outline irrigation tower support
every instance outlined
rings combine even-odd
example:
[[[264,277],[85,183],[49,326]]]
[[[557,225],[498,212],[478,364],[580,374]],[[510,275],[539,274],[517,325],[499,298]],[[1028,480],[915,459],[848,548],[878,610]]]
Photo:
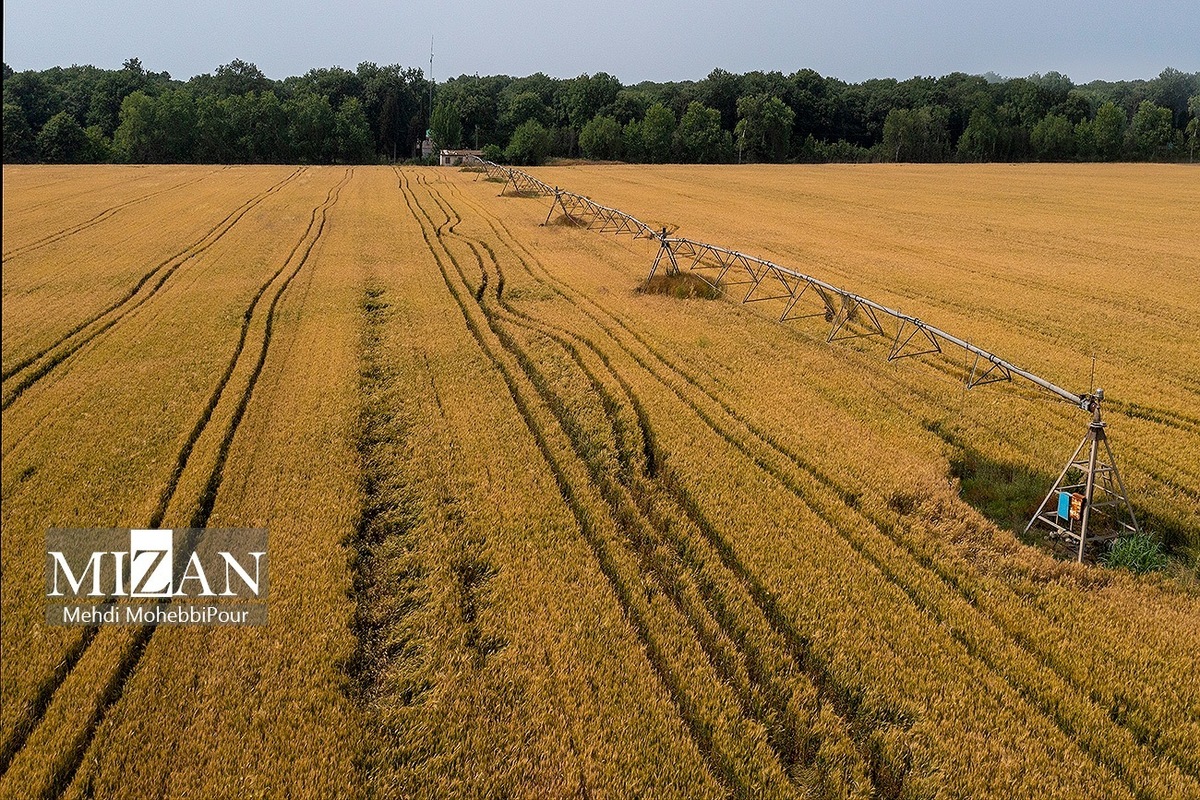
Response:
[[[1102,388],[1093,393],[1092,419],[1087,432],[1025,529],[1026,534],[1037,524],[1046,529],[1052,535],[1077,544],[1076,560],[1082,563],[1088,543],[1102,543],[1129,533],[1139,533],[1141,529],[1116,464],[1101,415]],[[1086,447],[1087,455],[1081,457]]]

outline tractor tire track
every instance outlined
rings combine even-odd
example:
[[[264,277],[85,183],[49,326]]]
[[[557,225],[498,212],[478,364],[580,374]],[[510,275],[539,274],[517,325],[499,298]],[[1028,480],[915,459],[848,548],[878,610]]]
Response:
[[[1112,701],[1066,675],[1057,655],[1035,641],[1035,635],[1013,630],[1002,612],[1003,604],[987,595],[998,591],[1011,601],[1011,594],[999,587],[989,587],[989,591],[977,591],[969,585],[969,578],[938,562],[931,553],[912,546],[892,522],[859,507],[857,497],[838,486],[834,480],[747,418],[735,408],[706,387],[701,380],[663,354],[624,322],[620,316],[606,309],[599,302],[580,294],[580,298],[594,305],[650,352],[659,362],[717,405],[722,413],[752,434],[767,451],[772,450],[794,465],[798,473],[815,479],[838,498],[843,506],[861,522],[890,539],[922,569],[930,573],[959,595],[973,610],[978,611],[1018,649],[1033,658],[1071,688],[1081,700],[1087,700],[1099,715],[1093,722],[1112,723],[1126,729],[1138,746],[1170,762],[1171,767],[1191,779],[1197,779],[1195,762],[1180,758],[1178,753],[1168,751],[1156,742],[1153,732],[1133,721],[1128,711],[1117,711],[1123,707],[1139,707],[1137,699],[1119,695]],[[805,498],[814,496],[784,475],[731,439],[727,439],[788,487],[845,538],[845,533],[829,512],[814,507]],[[912,586],[904,583],[886,566],[892,561],[886,555],[869,558],[877,565],[884,577],[902,588],[919,607],[925,608],[929,601],[919,601]],[[1054,720],[1068,735],[1084,725],[1066,722],[1052,700],[1039,698],[1034,704]],[[613,332],[598,319],[569,298],[566,293],[578,294],[539,263],[540,269],[557,285],[546,287],[559,294],[592,318],[612,336]],[[1029,700],[1032,690],[1010,676],[1001,676]],[[1116,774],[1125,775],[1125,767],[1106,758],[1103,763]],[[537,259],[504,227],[505,234],[533,258]],[[700,412],[706,424],[715,430],[716,419]],[[628,352],[647,370],[651,366],[627,348]],[[929,610],[945,624],[954,627],[942,614]],[[856,550],[866,555],[861,546],[846,539]],[[675,393],[685,402],[689,402],[676,388]],[[988,661],[988,668],[996,673],[995,665]]]
[[[654,474],[662,453],[656,450],[649,421],[635,392],[596,345],[586,337],[520,312],[500,299],[500,306],[510,323],[552,340],[575,364],[600,399],[621,466],[611,478],[589,455],[564,403],[526,354],[529,374],[572,441],[577,456],[590,466],[593,481],[602,491],[614,516],[633,517],[627,544],[641,556],[640,565],[688,623],[714,671],[735,693],[745,718],[757,722],[766,732],[766,741],[786,775],[797,764],[808,764],[819,746],[811,729],[807,730],[789,705],[795,698],[808,697],[828,706],[841,718],[840,736],[858,751],[862,781],[871,783],[878,798],[899,796],[904,765],[882,764],[870,741],[873,730],[854,725],[851,692],[836,686],[828,672],[817,665],[805,642],[774,605],[762,603],[768,595],[743,566],[739,573],[721,555],[733,552],[707,521],[677,503],[665,505],[654,495],[666,493],[665,477]],[[456,233],[454,221],[447,230],[465,242],[479,260],[482,248],[496,267],[500,261],[487,243]],[[585,362],[580,346],[598,360],[620,396]],[[809,692],[782,675],[794,668],[807,677]],[[637,420],[631,428],[618,417],[621,407]],[[458,215],[433,192],[432,197],[446,215]],[[669,564],[670,557],[678,557],[684,566],[680,571]],[[839,794],[845,787],[822,786],[830,794]]]
[[[155,191],[139,197],[128,200],[108,208],[89,219],[27,244],[16,247],[0,256],[0,264],[21,256],[49,245],[94,226],[107,220],[125,208],[152,198],[201,181],[221,170],[214,170],[198,177],[190,179],[170,187]]]
[[[305,265],[324,232],[328,211],[337,203],[341,191],[354,174],[350,168],[340,181],[328,191],[326,199],[313,210],[308,226],[279,269],[261,286],[244,313],[239,340],[199,419],[181,448],[173,470],[148,527],[155,528],[161,524],[195,445],[208,426],[242,357],[252,322],[268,290],[295,260],[294,265],[275,289],[265,313],[264,331],[257,358],[226,427],[197,508],[188,521],[187,528],[204,528],[211,513],[223,478],[226,460],[265,364],[271,342],[277,306],[291,283]],[[99,697],[99,702],[73,744],[55,769],[50,783],[41,794],[45,798],[59,797],[69,788],[108,711],[121,697],[128,680],[134,673],[157,626],[145,625],[137,631]],[[2,751],[9,757],[0,770],[1,777],[41,722],[55,695],[99,635],[99,626],[90,626],[40,692],[31,716],[20,724]],[[185,562],[196,542],[188,542],[176,559]]]
[[[137,181],[147,180],[153,177],[152,173],[128,179],[122,178],[107,184],[75,192],[71,197],[78,198],[84,195],[108,190]],[[63,200],[58,197],[54,197],[11,211],[10,216],[21,216],[38,209],[51,205],[60,204]],[[31,192],[76,182],[75,177],[65,176],[60,178],[28,187]],[[227,170],[229,166],[223,166],[215,172]]]
[[[80,323],[48,346],[0,372],[0,379],[7,380],[60,345],[84,328],[130,300],[144,284],[150,280],[158,271],[168,266],[176,259],[187,257],[192,250],[202,246],[206,248],[212,245],[216,240],[205,245],[205,241],[219,231],[224,224],[232,222],[235,215],[239,219],[250,208],[262,201],[268,195],[277,191],[302,173],[305,168],[299,168],[263,192],[249,199],[210,228],[192,244],[160,262],[142,275],[125,296]],[[218,236],[224,235],[226,231],[222,231]]]
[[[1190,432],[1200,425],[1200,419],[1176,412],[1150,407],[1140,407],[1135,404],[1124,404],[1119,401],[1110,399],[1110,413],[1114,412],[1130,418],[1140,418],[1165,427]],[[923,364],[944,374],[960,385],[971,370],[971,363],[959,363],[944,356],[922,358]],[[1187,495],[1200,497],[1195,488],[1178,479],[1166,478],[1161,482]],[[918,386],[901,382],[894,377],[892,381],[902,385],[906,393],[924,397],[929,395]],[[1056,430],[1063,432],[1065,441],[1077,440],[1078,429],[1054,425]],[[1032,398],[1045,396],[1032,389],[1021,390],[1022,396]],[[1127,457],[1132,458],[1138,455],[1145,455],[1136,447],[1138,443],[1136,439],[1132,441],[1133,449]],[[1176,463],[1175,467],[1184,473],[1186,477],[1197,477],[1185,466]],[[944,303],[944,298],[929,297],[929,301]],[[889,395],[885,401],[902,405]],[[1151,468],[1142,461],[1142,469],[1148,472]],[[797,336],[808,342],[808,338],[797,332]],[[1151,464],[1154,460],[1152,452],[1148,460]],[[843,353],[852,352],[844,349]],[[1184,388],[1191,389],[1190,384]]]
[[[236,208],[191,245],[151,268],[121,298],[77,325],[51,344],[7,369],[2,376],[3,381],[14,380],[0,402],[0,410],[6,410],[25,391],[51,372],[75,353],[154,297],[180,267],[199,256],[217,243],[253,209],[303,174],[306,168],[299,168],[284,179]],[[149,291],[141,292],[150,283]]]
[[[339,183],[329,190],[325,201],[313,210],[308,227],[280,268],[260,289],[244,316],[242,333],[231,363],[214,395],[218,402],[211,402],[183,449],[178,463],[185,466],[196,441],[207,425],[243,351],[247,333],[257,307],[269,287],[284,271],[303,246],[303,253],[275,291],[267,309],[263,337],[256,362],[227,426],[198,506],[188,523],[187,528],[199,529],[205,526],[213,508],[223,477],[228,454],[253,395],[255,387],[264,367],[270,346],[277,306],[289,286],[307,262],[314,248],[323,235],[328,212],[338,201],[341,191],[354,175],[350,168]],[[107,687],[102,702],[87,725],[68,762],[64,765],[54,783],[60,787],[54,796],[60,796],[70,786],[107,712],[121,697],[125,686],[134,673],[157,626],[149,625],[141,628]],[[190,541],[178,557],[183,563],[196,543]],[[173,493],[178,483],[178,475],[173,473],[171,487]],[[161,523],[161,518],[156,510],[157,521],[151,527]],[[160,502],[160,507],[165,511],[166,505]],[[177,473],[182,474],[182,465]]]
[[[608,537],[584,506],[583,496],[591,486],[578,485],[562,455],[556,454],[555,433],[545,429],[534,413],[537,392],[518,379],[519,365],[514,370],[495,348],[503,346],[479,304],[472,306],[466,298],[473,293],[462,269],[437,236],[437,224],[427,217],[405,175],[399,174],[399,184],[409,211],[420,226],[422,235],[434,257],[444,282],[482,353],[489,359],[504,380],[518,412],[546,462],[565,504],[572,514],[646,656],[649,663],[711,775],[732,796],[746,796],[748,788],[741,783],[734,763],[714,745],[709,724],[699,716],[699,711],[679,685],[667,654],[654,633],[649,611],[635,595],[640,590],[622,576],[618,556],[606,541]],[[485,332],[485,328],[498,340],[494,345]],[[459,290],[459,280],[466,291]]]
[[[724,566],[735,573],[759,606],[759,610],[769,619],[779,619],[782,627],[776,632],[786,637],[795,645],[794,652],[798,666],[811,665],[812,659],[803,640],[794,630],[788,630],[788,625],[775,604],[770,592],[740,563],[730,547],[711,524],[704,517],[698,505],[686,492],[682,487],[673,487],[677,502],[684,506],[689,517],[704,533],[706,537],[719,554]],[[884,577],[901,588],[913,603],[924,611],[928,611],[927,604],[909,588],[899,581],[895,575],[886,567],[886,559],[882,561],[872,558],[870,554],[854,544],[855,549],[868,558]],[[805,500],[802,491],[793,484],[787,487],[836,531],[840,523]],[[890,765],[875,763],[872,757],[872,776],[883,775],[888,778],[882,782],[898,791],[900,786],[895,782],[896,772],[878,769],[882,767],[886,770]],[[838,708],[839,714],[845,718],[854,717],[853,702],[843,702]],[[1021,687],[996,670],[993,664],[985,662],[985,666],[993,673],[1006,680],[1010,687],[1021,693]],[[818,675],[813,678],[821,683],[823,690],[830,687],[829,675]],[[870,749],[868,744],[860,739],[857,743],[862,751],[873,757],[878,753]],[[722,433],[724,438],[753,460],[754,455]],[[575,336],[564,328],[545,323],[566,335],[571,336],[578,341],[586,341],[583,337]],[[585,342],[606,365],[608,361],[598,349]],[[614,371],[613,376],[624,385],[627,385],[618,373]],[[713,426],[713,420],[708,419],[709,426],[716,430]],[[649,366],[639,360],[640,364],[649,370]],[[978,660],[974,653],[968,648],[969,654]],[[588,313],[583,309],[573,303],[581,312]],[[644,425],[642,431],[647,431],[649,427]],[[602,387],[597,386],[597,391],[603,391]],[[636,399],[630,395],[631,400],[636,403]],[[767,467],[759,461],[758,466]],[[518,259],[523,261],[520,256],[514,252]],[[499,235],[493,225],[492,230]],[[490,247],[483,245],[491,253]],[[644,423],[644,415],[639,414]],[[688,401],[680,395],[681,400]],[[836,691],[833,696],[838,699]],[[965,643],[959,639],[959,644]]]
[[[1028,634],[1012,631],[996,609],[1000,606],[962,582],[966,579],[937,563],[931,555],[914,550],[890,522],[859,508],[857,500],[838,486],[835,481],[782,444],[704,386],[700,380],[671,361],[615,314],[593,299],[583,298],[639,342],[657,361],[717,405],[721,412],[749,433],[760,448],[786,459],[797,472],[814,480],[827,492],[832,492],[845,511],[890,540],[910,562],[904,566],[919,568],[959,595],[966,608],[978,612],[1013,645],[1071,687],[1078,701],[1089,703],[1099,714],[1096,721],[1123,726],[1139,748],[1166,759],[1177,769],[1176,778],[1195,789],[1196,785],[1182,776],[1195,778],[1194,767],[1154,745],[1151,733],[1122,719],[1110,719],[1110,703],[1061,674],[1055,658],[1044,653]],[[928,591],[905,580],[889,566],[891,553],[867,541],[848,537],[828,501],[815,508],[811,498],[818,496],[723,429],[718,420],[699,406],[623,342],[611,328],[567,294],[578,294],[540,265],[552,286],[531,271],[529,275],[594,320],[618,345],[697,413],[705,424],[787,488],[831,526],[885,578],[903,591],[917,607],[954,629],[953,621],[928,595]],[[956,631],[956,637],[972,656],[1040,710],[1066,734],[1084,746],[1080,722],[1071,722],[1051,701],[998,665],[996,657],[966,632]],[[1123,778],[1137,794],[1137,790],[1127,775],[1127,765],[1100,744],[1085,748],[1096,761]],[[504,227],[508,239],[536,261],[536,257]],[[500,232],[490,218],[483,213],[496,235]],[[687,497],[678,498],[686,505],[693,504]]]
[[[1046,634],[1034,634],[1015,628],[1011,616],[1003,612],[1006,604],[1019,606],[1051,627],[1056,623],[1042,610],[1028,608],[1004,585],[991,585],[982,591],[972,586],[972,576],[962,569],[939,561],[933,552],[906,539],[900,520],[892,521],[859,505],[857,496],[840,487],[835,480],[702,384],[701,380],[670,360],[634,331],[630,333],[661,361],[719,407],[720,411],[753,436],[768,455],[771,451],[783,458],[786,471],[788,461],[800,475],[807,474],[835,496],[858,523],[885,536],[910,558],[914,565],[931,575],[997,629],[1013,645],[1051,672],[1113,723],[1127,730],[1138,744],[1170,762],[1183,773],[1194,779],[1200,779],[1200,758],[1185,759],[1156,742],[1154,732],[1134,720],[1129,710],[1143,707],[1138,698],[1124,693],[1115,686],[1113,698],[1105,698],[1096,690],[1081,684],[1065,665],[1070,662],[1070,654],[1060,653],[1058,640],[1046,643],[1039,641]],[[775,476],[799,496],[803,489],[781,473]],[[766,462],[739,446],[748,455],[767,468]],[[828,511],[815,510],[833,524]],[[880,564],[890,563],[891,559],[883,555]],[[716,420],[705,419],[711,428]]]
[[[235,369],[246,341],[253,313],[263,294],[284,268],[280,267],[258,290],[244,314],[238,342],[222,376],[218,381],[205,407],[177,456],[176,463],[156,509],[147,526],[156,529],[161,523],[194,445],[206,427]],[[7,771],[9,765],[43,717],[55,693],[81,659],[99,631],[99,625],[85,628],[80,638],[69,650],[54,672],[40,687],[31,706],[31,714],[18,722],[12,734],[0,750],[0,775]],[[298,174],[299,170],[267,192],[280,187]],[[139,281],[139,286],[145,283],[162,264]],[[288,260],[294,255],[299,243],[289,255]],[[210,236],[219,225],[209,231]],[[232,217],[236,211],[225,218]]]

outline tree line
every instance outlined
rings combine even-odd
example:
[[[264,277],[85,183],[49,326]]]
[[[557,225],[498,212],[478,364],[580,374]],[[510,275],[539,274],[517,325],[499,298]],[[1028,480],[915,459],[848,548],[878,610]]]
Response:
[[[1200,138],[1200,74],[1166,68],[1155,79],[1079,84],[1056,72],[1013,79],[955,73],[938,78],[878,79],[852,84],[811,71],[734,74],[717,68],[701,81],[625,84],[605,72],[559,80],[540,73],[524,77],[463,75],[432,88],[421,69],[363,63],[355,69],[323,68],[277,81],[268,78],[253,64],[238,60],[183,82],[145,69],[137,58],[114,71],[84,65],[17,72],[3,65],[3,158],[5,163],[376,163],[416,159],[427,133],[438,147],[480,149],[491,159],[529,166],[556,157],[659,163],[900,161],[904,162],[1126,160],[1192,161]]]

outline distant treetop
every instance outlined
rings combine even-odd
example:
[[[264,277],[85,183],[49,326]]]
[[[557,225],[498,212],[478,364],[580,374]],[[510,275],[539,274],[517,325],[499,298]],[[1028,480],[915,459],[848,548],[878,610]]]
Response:
[[[93,161],[306,163],[398,161],[420,157],[420,142],[431,129],[436,141],[513,155],[526,163],[554,157],[581,157],[638,162],[801,161],[1194,160],[1200,131],[1200,74],[1165,68],[1156,79],[1077,84],[1055,71],[1021,78],[953,73],[941,77],[879,78],[852,85],[805,68],[792,74],[714,70],[701,81],[625,85],[604,71],[561,80],[538,73],[524,77],[463,75],[433,87],[419,68],[363,62],[354,71],[335,66],[272,81],[254,64],[238,59],[183,82],[145,69],[138,58],[129,58],[118,71],[81,66],[18,72],[3,64],[4,163]]]

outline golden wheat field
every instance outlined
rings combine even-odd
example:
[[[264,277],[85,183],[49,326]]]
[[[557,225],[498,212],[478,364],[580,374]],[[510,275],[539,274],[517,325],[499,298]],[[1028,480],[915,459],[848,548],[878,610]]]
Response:
[[[1200,593],[1194,573],[1200,535],[1200,181],[1194,168],[1138,165],[863,166],[561,166],[530,170],[539,178],[688,237],[771,259],[924,319],[1076,392],[1104,386],[1109,437],[1137,510],[1177,551],[1174,568],[1147,576],[1066,561],[991,521],[962,497],[963,464],[1023,476],[1044,492],[1085,432],[1087,414],[1020,384],[964,388],[960,374],[938,359],[886,361],[887,345],[864,339],[829,343],[821,320],[777,321],[777,308],[637,292],[655,256],[654,243],[557,224],[548,199],[506,196],[480,173],[437,167],[5,167],[3,176],[2,601],[0,608],[0,794],[5,797],[824,798],[1200,798]],[[265,526],[271,538],[270,623],[263,627],[57,627],[44,624],[47,529]]]

